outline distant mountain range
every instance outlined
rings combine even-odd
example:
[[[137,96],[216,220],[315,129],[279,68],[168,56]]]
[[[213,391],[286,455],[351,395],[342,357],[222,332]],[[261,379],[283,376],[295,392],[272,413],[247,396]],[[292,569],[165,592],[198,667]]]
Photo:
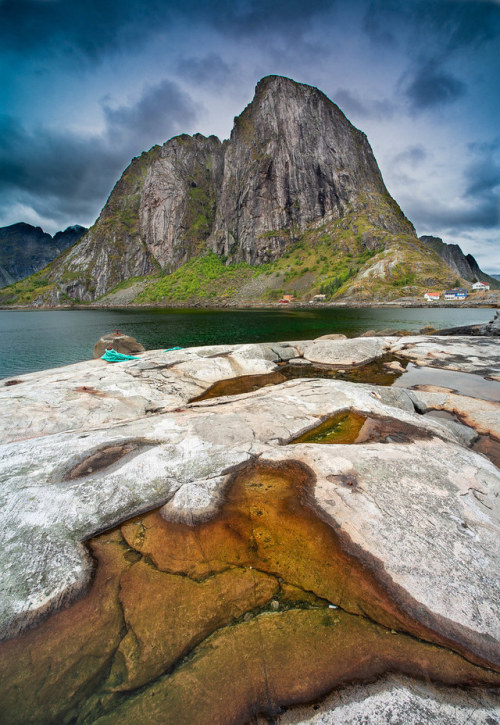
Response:
[[[41,227],[37,227],[23,222],[0,228],[0,288],[25,278],[42,269],[69,247],[78,241],[87,230],[86,228],[78,225],[70,226],[66,230],[57,232],[53,237],[49,234],[43,231]]]
[[[320,293],[325,298],[357,302],[421,296],[426,290],[441,290],[475,277],[485,279],[474,260],[432,238],[418,239],[413,226],[387,191],[366,135],[353,126],[338,107],[319,90],[280,76],[269,76],[258,82],[253,100],[235,120],[230,139],[182,134],[135,157],[117,182],[97,221],[79,240],[42,271],[1,291],[0,303],[55,306],[80,302],[151,304],[240,304],[278,300],[285,292],[305,301]]]
[[[490,284],[492,288],[500,288],[500,275],[488,275],[481,270],[474,257],[470,254],[464,255],[459,245],[445,243],[441,238],[432,236],[422,236],[418,238],[428,245],[441,256],[451,269],[455,271],[458,277],[471,282],[480,281]]]

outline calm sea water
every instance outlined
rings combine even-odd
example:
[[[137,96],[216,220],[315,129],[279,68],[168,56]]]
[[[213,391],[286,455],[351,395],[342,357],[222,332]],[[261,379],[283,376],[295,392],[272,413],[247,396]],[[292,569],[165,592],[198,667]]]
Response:
[[[405,329],[417,331],[427,324],[436,328],[485,322],[493,317],[493,309],[424,308],[420,309],[331,309],[286,309],[267,310],[158,310],[72,310],[34,311],[0,310],[0,377],[10,377],[92,358],[94,345],[102,335],[118,327],[121,332],[134,336],[147,350],[176,346],[186,347],[197,345],[293,340],[313,338],[323,334],[338,332],[353,336],[369,329]]]

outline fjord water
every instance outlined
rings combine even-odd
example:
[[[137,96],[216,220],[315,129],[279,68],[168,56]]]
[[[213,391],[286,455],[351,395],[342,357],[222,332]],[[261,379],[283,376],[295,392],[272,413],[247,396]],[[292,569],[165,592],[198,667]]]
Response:
[[[439,328],[487,322],[493,315],[492,309],[428,308],[409,309],[399,308],[380,309],[368,308],[331,308],[297,309],[274,309],[217,310],[209,309],[49,310],[0,310],[0,378],[11,377],[34,371],[55,367],[92,358],[94,345],[102,335],[116,328],[134,337],[148,349],[215,344],[228,344],[307,339],[330,333],[343,333],[349,336],[356,336],[369,329],[404,329],[416,331],[427,325]]]

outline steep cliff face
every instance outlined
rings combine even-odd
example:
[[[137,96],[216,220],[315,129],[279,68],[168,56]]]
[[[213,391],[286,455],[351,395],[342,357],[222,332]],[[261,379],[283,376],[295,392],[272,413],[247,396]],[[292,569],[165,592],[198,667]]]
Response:
[[[218,193],[221,184],[223,171],[223,145],[215,135],[208,138],[196,133],[193,137],[184,135],[173,138],[162,147],[148,169],[145,180],[139,210],[139,225],[141,237],[150,253],[157,261],[162,269],[171,272],[192,257],[203,251],[214,222]]]
[[[491,285],[495,288],[500,287],[495,279],[482,271],[474,257],[470,254],[464,255],[460,246],[456,244],[450,244],[446,243],[440,238],[432,236],[422,236],[418,238],[435,251],[457,275],[457,276],[469,281],[482,281]]]
[[[0,287],[11,284],[28,276],[38,271],[47,265],[65,250],[79,240],[86,231],[86,228],[78,225],[70,226],[66,230],[58,232],[53,237],[40,228],[24,223],[19,223],[0,228]]]
[[[236,119],[224,160],[224,174],[213,232],[210,239],[214,251],[233,260],[257,264],[277,258],[289,244],[312,223],[318,226],[340,218],[348,212],[366,209],[370,197],[388,194],[366,136],[352,126],[338,107],[316,88],[296,83],[290,79],[272,76],[263,79],[257,86],[254,100]],[[411,225],[398,219],[398,231],[412,232]]]
[[[369,298],[374,292],[394,296],[420,276],[424,285],[450,284],[452,272],[428,246],[418,240],[413,227],[388,192],[365,134],[353,127],[338,107],[317,89],[274,75],[260,80],[253,100],[236,119],[230,140],[222,142],[215,137],[180,135],[134,159],[114,188],[96,223],[76,246],[62,256],[27,290],[8,289],[10,297],[1,300],[55,304],[67,300],[91,301],[101,297],[124,281],[157,273],[155,281],[144,280],[141,301],[202,299],[244,294],[246,299],[272,299],[285,285],[303,296],[327,289],[327,296],[352,292]],[[199,283],[222,278],[232,281],[229,287],[215,281],[211,290]],[[262,276],[257,284],[252,278]]]
[[[145,179],[150,166],[159,155],[160,147],[154,147],[149,151],[134,159],[124,172],[114,188],[96,223],[90,228],[79,244],[55,261],[48,276],[49,281],[55,284],[52,294],[52,301],[57,302],[66,297],[74,299],[90,300],[100,296],[123,280],[153,272],[158,266],[141,237],[139,227],[139,216]]]

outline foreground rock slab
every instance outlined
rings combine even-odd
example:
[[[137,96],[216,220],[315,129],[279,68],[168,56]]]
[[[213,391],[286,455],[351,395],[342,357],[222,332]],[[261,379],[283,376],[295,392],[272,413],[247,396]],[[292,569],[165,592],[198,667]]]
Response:
[[[0,390],[10,417],[0,449],[0,570],[4,590],[0,606],[1,674],[13,722],[176,722],[208,722],[230,706],[223,694],[234,680],[234,721],[263,712],[275,717],[279,708],[322,696],[333,687],[393,670],[447,684],[500,685],[499,579],[500,471],[489,459],[470,449],[476,433],[498,436],[499,404],[446,393],[433,393],[322,379],[298,379],[239,395],[188,403],[219,379],[272,373],[281,362],[305,356],[317,345],[337,346],[352,341],[324,340],[315,342],[213,347],[143,353],[138,360],[109,366],[98,360],[26,376]],[[470,711],[470,697],[391,674],[363,694],[356,685],[345,690],[338,708],[329,701],[319,707],[325,722],[362,722],[381,699],[380,712],[402,712],[411,701],[420,713],[422,698],[431,698],[426,722]],[[478,372],[495,365],[492,347],[473,349],[462,340],[452,355]],[[395,347],[404,355],[428,353],[421,337],[402,350],[397,338],[363,339],[378,356]],[[422,415],[431,410],[454,411],[463,425]],[[327,425],[333,428],[326,443],[294,441],[308,433],[310,440]],[[476,700],[478,717],[491,711],[489,698],[481,688]],[[363,435],[339,429],[348,415],[356,415]],[[348,671],[346,651],[363,652],[367,653]],[[27,422],[22,416],[38,401],[38,407]],[[307,661],[309,676],[296,679],[303,665]],[[300,717],[293,709],[281,717]]]

